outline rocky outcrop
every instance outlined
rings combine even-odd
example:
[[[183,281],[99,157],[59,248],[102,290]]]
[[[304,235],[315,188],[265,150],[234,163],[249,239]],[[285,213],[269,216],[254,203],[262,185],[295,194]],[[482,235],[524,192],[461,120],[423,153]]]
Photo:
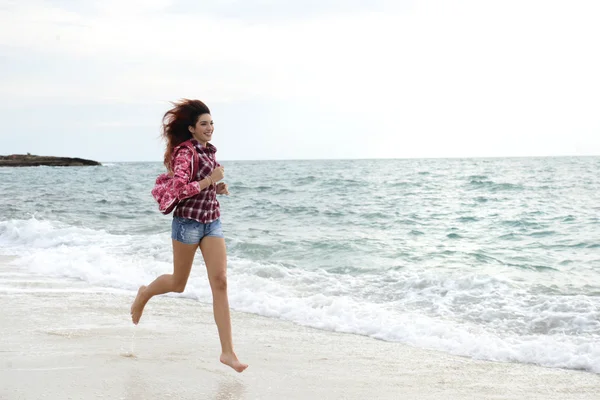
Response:
[[[97,166],[102,164],[92,160],[77,158],[62,157],[44,156],[40,156],[28,154],[25,155],[15,154],[14,155],[0,156],[0,167],[18,167],[41,166]]]

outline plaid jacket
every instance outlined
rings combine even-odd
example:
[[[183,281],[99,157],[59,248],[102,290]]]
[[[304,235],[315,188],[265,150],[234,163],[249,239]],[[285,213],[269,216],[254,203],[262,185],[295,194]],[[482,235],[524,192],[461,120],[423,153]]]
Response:
[[[172,158],[174,189],[179,201],[173,215],[176,216],[195,220],[202,223],[209,223],[217,220],[220,216],[220,205],[217,199],[215,185],[210,186],[201,191],[199,181],[210,176],[214,169],[220,166],[215,157],[216,147],[209,143],[207,143],[206,147],[202,147],[196,140],[192,139],[195,148],[198,153],[200,161],[198,167],[198,171],[195,177],[189,177],[192,173],[192,160],[193,154],[190,149],[184,146],[177,149]]]

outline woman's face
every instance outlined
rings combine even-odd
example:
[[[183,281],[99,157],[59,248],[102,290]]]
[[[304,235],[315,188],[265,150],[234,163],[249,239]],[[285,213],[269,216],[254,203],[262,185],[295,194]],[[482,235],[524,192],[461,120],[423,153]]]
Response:
[[[214,129],[214,123],[210,114],[203,114],[199,116],[199,117],[194,127],[190,127],[190,131],[195,139],[200,143],[205,144],[211,140]]]

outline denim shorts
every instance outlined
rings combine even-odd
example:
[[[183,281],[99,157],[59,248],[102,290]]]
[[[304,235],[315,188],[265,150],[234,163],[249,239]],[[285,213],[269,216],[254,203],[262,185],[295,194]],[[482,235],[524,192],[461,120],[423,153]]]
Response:
[[[171,238],[180,242],[187,244],[199,244],[203,237],[213,237],[224,238],[220,218],[214,221],[206,224],[190,219],[174,216],[172,223],[172,233]]]

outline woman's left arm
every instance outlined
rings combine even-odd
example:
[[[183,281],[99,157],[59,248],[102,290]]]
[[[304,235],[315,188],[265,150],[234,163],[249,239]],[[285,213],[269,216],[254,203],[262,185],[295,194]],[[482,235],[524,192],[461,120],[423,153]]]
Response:
[[[219,182],[216,186],[216,193],[219,195],[229,195],[228,186],[227,184],[223,182]],[[221,167],[221,164],[215,160],[216,164],[216,168]]]

